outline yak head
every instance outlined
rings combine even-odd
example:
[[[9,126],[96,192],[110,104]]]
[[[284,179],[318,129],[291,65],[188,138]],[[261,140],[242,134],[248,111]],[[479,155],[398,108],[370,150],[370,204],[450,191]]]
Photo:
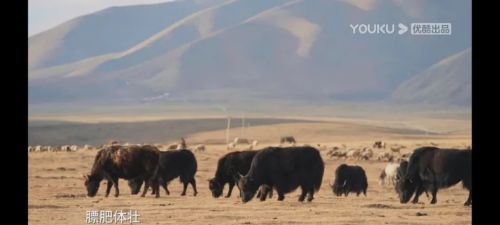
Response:
[[[411,198],[417,187],[417,179],[414,177],[410,177],[407,172],[408,166],[408,160],[407,162],[406,160],[401,162],[397,172],[396,179],[395,190],[398,195],[399,195],[400,201],[402,203],[407,203]]]
[[[331,187],[334,194],[334,195],[339,196],[346,193],[348,189],[347,184],[347,179],[336,179],[334,183],[332,185],[330,182],[330,187]]]
[[[238,178],[237,183],[238,187],[240,190],[240,196],[244,204],[245,203],[249,201],[253,198],[256,193],[259,186],[256,182],[255,179],[250,176],[248,176],[248,174],[244,176],[238,173],[239,180]]]
[[[100,176],[96,175],[84,175],[85,182],[84,183],[87,190],[87,196],[92,197],[94,197],[96,194],[99,188],[100,183],[102,179]]]
[[[144,182],[142,179],[131,179],[129,180],[128,181],[128,185],[131,191],[131,194],[134,195],[138,194],[139,193],[142,186]]]
[[[223,192],[223,185],[218,181],[214,178],[208,180],[209,182],[209,188],[212,193],[212,196],[215,198],[217,198],[221,196]]]
[[[412,178],[405,176],[400,179],[396,182],[395,189],[399,196],[401,204],[402,203],[407,203],[411,198],[415,191],[417,187],[417,182]]]

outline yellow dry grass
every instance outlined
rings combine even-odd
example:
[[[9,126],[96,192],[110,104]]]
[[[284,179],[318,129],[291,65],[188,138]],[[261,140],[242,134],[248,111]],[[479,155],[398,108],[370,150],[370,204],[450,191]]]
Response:
[[[460,184],[438,192],[438,204],[429,205],[430,200],[423,195],[420,204],[400,204],[392,187],[383,187],[378,184],[379,173],[386,163],[375,161],[357,161],[330,159],[323,150],[322,155],[326,166],[322,186],[311,203],[301,203],[297,201],[299,191],[286,194],[283,202],[276,201],[276,195],[264,202],[254,199],[244,205],[237,196],[238,192],[236,187],[231,198],[213,199],[208,188],[208,179],[213,177],[218,158],[228,152],[223,145],[212,145],[208,144],[205,152],[195,152],[199,167],[196,176],[199,194],[194,198],[192,188],[188,189],[187,196],[180,196],[182,187],[178,180],[172,181],[169,186],[171,193],[168,197],[162,189],[159,200],[150,195],[145,198],[130,195],[130,191],[125,181],[120,181],[121,195],[117,198],[103,196],[105,186],[103,182],[97,196],[93,198],[86,197],[82,174],[89,173],[96,151],[83,151],[71,153],[57,152],[29,153],[28,195],[29,203],[28,208],[29,224],[85,224],[85,215],[87,210],[139,210],[141,224],[372,224],[471,224],[471,208],[462,206],[469,193]],[[471,143],[469,135],[457,136],[445,135],[435,136],[398,134],[396,130],[345,123],[336,126],[326,123],[294,123],[249,128],[244,136],[261,141],[260,147],[276,144],[276,138],[287,131],[296,137],[300,144],[326,144],[331,146],[345,144],[347,148],[371,145],[377,138],[387,141],[389,145],[398,144],[407,146],[402,152],[409,152],[420,145],[428,145],[432,142],[442,147],[465,147]],[[367,196],[334,197],[328,183],[334,179],[334,169],[342,163],[359,164],[366,170],[369,184]],[[224,137],[224,130],[190,135],[188,142],[201,142]],[[416,216],[417,212],[425,213],[425,216]]]

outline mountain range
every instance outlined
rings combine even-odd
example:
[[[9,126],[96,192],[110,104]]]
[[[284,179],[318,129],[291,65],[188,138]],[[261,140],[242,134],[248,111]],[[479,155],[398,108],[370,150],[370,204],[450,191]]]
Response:
[[[227,99],[275,99],[296,100],[389,101],[395,103],[471,106],[471,2],[466,0],[446,1],[420,0],[237,0],[181,0],[157,4],[114,7],[76,18],[28,38],[28,68],[29,104],[90,102],[121,103],[201,100],[220,101]],[[452,34],[438,36],[401,34],[353,34],[351,24],[409,24],[419,22],[452,23]]]

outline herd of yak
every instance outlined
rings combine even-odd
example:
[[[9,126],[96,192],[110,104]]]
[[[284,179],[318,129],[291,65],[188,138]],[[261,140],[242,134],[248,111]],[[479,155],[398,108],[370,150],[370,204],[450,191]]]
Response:
[[[272,197],[273,191],[277,192],[279,202],[285,199],[285,194],[293,191],[300,187],[301,193],[298,199],[302,203],[307,197],[307,201],[313,201],[315,192],[320,189],[325,168],[320,152],[316,148],[308,146],[295,147],[267,147],[260,150],[238,151],[228,153],[219,159],[214,177],[209,180],[209,188],[214,198],[220,197],[223,193],[224,186],[228,183],[229,189],[225,197],[230,197],[235,184],[238,188],[242,202],[249,202],[255,195],[263,202],[268,196]],[[186,194],[187,186],[191,184],[195,197],[197,193],[195,175],[197,171],[197,162],[193,153],[188,149],[161,151],[153,145],[129,146],[112,145],[102,149],[97,153],[90,174],[85,176],[85,184],[88,196],[92,197],[96,195],[102,180],[107,180],[106,197],[114,185],[115,197],[119,197],[118,178],[127,179],[132,194],[138,194],[144,184],[142,198],[152,187],[152,193],[159,197],[161,185],[168,196],[169,192],[167,185],[170,181],[178,177],[183,184],[182,196]],[[419,196],[423,193],[431,193],[432,197],[431,204],[435,204],[438,189],[450,187],[462,181],[464,187],[469,191],[469,196],[464,205],[472,205],[471,188],[471,150],[445,149],[434,147],[420,147],[413,152],[408,161],[402,161],[397,167],[397,172],[395,182],[395,189],[402,203],[407,203],[414,194],[413,203],[417,203]],[[338,196],[346,195],[351,192],[366,195],[368,184],[365,172],[362,167],[342,164],[336,168],[334,182],[330,185],[334,194]]]

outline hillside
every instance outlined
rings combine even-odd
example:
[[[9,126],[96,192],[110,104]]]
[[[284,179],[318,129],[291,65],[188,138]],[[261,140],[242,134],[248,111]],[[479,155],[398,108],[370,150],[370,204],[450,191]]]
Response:
[[[401,103],[410,103],[445,104],[451,104],[467,106],[471,106],[472,81],[472,61],[471,48],[467,49],[440,61],[423,72],[403,83],[396,89],[392,95],[392,99],[396,102]]]
[[[185,0],[154,5],[115,7],[74,19],[45,32],[29,38],[29,104],[91,102],[122,103],[183,101],[202,100],[219,102],[223,99],[259,99],[268,98],[311,101],[318,100],[337,100],[350,101],[387,99],[400,84],[427,69],[437,62],[470,46],[470,5],[467,1],[439,2],[427,0],[416,3],[409,1],[357,1],[353,0],[335,1],[290,1],[280,0],[258,1],[233,0],[229,1],[200,1]],[[440,37],[401,35],[353,35],[349,24],[374,22],[381,23],[407,23],[421,21],[447,21],[453,23],[453,35]]]

